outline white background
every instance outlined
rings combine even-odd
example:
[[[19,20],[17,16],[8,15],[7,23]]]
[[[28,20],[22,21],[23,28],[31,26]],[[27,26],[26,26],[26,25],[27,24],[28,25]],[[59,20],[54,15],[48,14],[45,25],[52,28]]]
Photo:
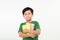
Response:
[[[58,0],[0,0],[0,40],[18,40],[23,39],[18,36],[18,31],[20,23],[24,22],[25,21],[22,14],[22,9],[26,7],[30,7],[34,9],[34,14],[33,19],[39,22],[41,30],[41,35],[39,35],[39,40],[60,40],[60,1]]]

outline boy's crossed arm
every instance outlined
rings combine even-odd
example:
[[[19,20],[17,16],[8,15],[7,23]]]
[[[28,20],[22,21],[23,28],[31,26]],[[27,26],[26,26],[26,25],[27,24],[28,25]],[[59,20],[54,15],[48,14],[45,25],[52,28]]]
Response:
[[[23,38],[27,37],[31,37],[34,38],[36,36],[33,34],[25,34],[21,32],[19,32],[19,37],[23,37]]]
[[[31,34],[25,34],[21,32],[19,32],[19,36],[22,37],[30,37],[34,38],[35,36],[40,34],[40,29],[35,29],[37,30],[26,30],[23,32],[29,32]]]

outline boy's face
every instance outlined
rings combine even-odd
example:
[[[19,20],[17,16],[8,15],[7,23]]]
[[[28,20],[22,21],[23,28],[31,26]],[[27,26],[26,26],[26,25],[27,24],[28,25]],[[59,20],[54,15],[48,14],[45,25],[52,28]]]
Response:
[[[28,11],[25,11],[24,16],[23,14],[24,18],[28,21],[31,20],[33,15],[31,11],[30,10],[26,10]]]

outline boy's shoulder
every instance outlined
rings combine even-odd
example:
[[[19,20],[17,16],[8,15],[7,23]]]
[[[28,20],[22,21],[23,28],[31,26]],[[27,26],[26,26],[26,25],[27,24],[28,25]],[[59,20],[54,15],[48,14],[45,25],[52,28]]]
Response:
[[[38,23],[38,21],[37,21],[33,21],[31,22]]]

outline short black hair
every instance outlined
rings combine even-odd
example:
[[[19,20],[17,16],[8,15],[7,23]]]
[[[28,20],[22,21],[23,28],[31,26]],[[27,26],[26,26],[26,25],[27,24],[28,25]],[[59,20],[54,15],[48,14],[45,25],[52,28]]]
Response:
[[[33,9],[29,7],[27,7],[23,9],[22,13],[24,16],[25,11],[26,11],[30,10],[33,15]]]

